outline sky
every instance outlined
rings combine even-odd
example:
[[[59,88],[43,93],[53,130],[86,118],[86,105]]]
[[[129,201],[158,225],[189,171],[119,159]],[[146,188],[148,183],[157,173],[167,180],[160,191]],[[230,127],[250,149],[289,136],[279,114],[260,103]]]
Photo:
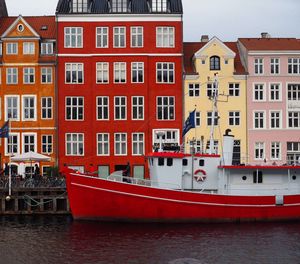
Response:
[[[259,37],[262,32],[268,32],[273,37],[293,37],[300,38],[300,0],[182,0],[184,8],[184,41],[200,41],[202,35],[209,35],[210,38],[215,36],[224,41],[234,41],[240,37]],[[20,14],[24,16],[29,15],[54,15],[58,0],[6,0],[8,11],[10,16],[16,16]]]

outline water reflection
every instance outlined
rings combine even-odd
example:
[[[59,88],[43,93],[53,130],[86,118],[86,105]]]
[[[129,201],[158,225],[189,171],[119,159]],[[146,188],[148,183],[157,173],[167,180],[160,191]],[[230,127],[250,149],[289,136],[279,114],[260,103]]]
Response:
[[[0,221],[0,263],[130,263],[167,263],[175,264],[188,263],[192,264],[209,263],[299,263],[300,257],[300,223],[235,224],[210,225],[198,224],[183,225],[179,224],[128,224],[88,222],[77,222],[68,217],[2,217]]]

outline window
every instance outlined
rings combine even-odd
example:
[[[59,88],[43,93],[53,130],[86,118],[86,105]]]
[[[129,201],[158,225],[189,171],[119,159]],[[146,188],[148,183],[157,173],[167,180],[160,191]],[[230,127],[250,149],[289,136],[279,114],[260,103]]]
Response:
[[[300,126],[300,112],[298,111],[289,111],[288,114],[288,127],[291,128],[299,128]]]
[[[238,83],[229,83],[229,95],[232,96],[239,96],[240,94],[240,84]]]
[[[157,83],[174,83],[174,63],[157,63],[156,66],[156,76]]]
[[[263,59],[261,58],[256,58],[254,61],[254,70],[255,74],[258,74],[259,75],[264,73],[263,64]]]
[[[84,154],[84,134],[80,133],[67,133],[66,136],[66,155],[69,156],[83,156]]]
[[[175,99],[174,97],[170,97],[164,96],[166,97],[157,97],[157,120],[175,120]]]
[[[24,153],[32,151],[32,152],[36,152],[36,134],[23,133],[22,138],[23,136],[23,151]]]
[[[51,135],[42,135],[42,153],[46,154],[50,154],[53,153],[53,136]]]
[[[201,125],[201,113],[198,111],[196,111],[195,114],[195,119],[196,125],[195,123],[196,127],[200,127]]]
[[[132,83],[143,83],[144,81],[144,63],[142,62],[134,62],[131,64],[132,78]]]
[[[20,145],[19,134],[17,133],[10,133],[8,139],[6,140],[5,151],[5,155],[16,154],[20,153]]]
[[[35,52],[35,46],[34,42],[24,42],[23,45],[23,54],[26,55],[33,55]]]
[[[64,38],[64,47],[67,48],[82,48],[83,46],[83,28],[79,27],[66,27],[64,30],[65,35]]]
[[[153,136],[153,145],[158,147],[158,146],[160,142],[159,134],[162,133],[163,133],[162,139],[164,143],[163,146],[164,146],[167,144],[173,146],[178,146],[180,141],[180,137],[179,130],[177,129],[168,129],[170,130],[164,129],[154,129],[152,134]]]
[[[6,71],[6,83],[9,84],[18,84],[18,68],[7,68]]]
[[[263,183],[263,172],[261,171],[253,171],[253,183]]]
[[[97,27],[96,30],[96,47],[99,48],[108,48],[108,27]]]
[[[271,159],[274,160],[280,160],[281,158],[281,143],[279,142],[272,142],[271,145]]]
[[[96,82],[99,84],[104,84],[109,83],[109,63],[107,62],[98,62],[96,65]]]
[[[232,165],[240,165],[241,163],[241,140],[234,140],[233,150]]]
[[[103,178],[107,178],[108,177],[110,173],[109,170],[109,166],[107,165],[101,165],[99,166],[98,167],[98,173],[99,177]]]
[[[22,104],[23,108],[22,115],[22,120],[27,121],[31,121],[36,119],[36,96],[22,96]]]
[[[167,12],[167,0],[152,0],[152,12]]]
[[[66,63],[65,65],[65,69],[66,73],[65,75],[66,77],[65,82],[67,83],[78,84],[82,84],[83,82],[83,64],[81,63]]]
[[[126,62],[115,62],[114,65],[114,82],[117,83],[126,83]]]
[[[159,157],[158,160],[158,166],[164,166],[164,158]]]
[[[43,42],[45,43],[41,43],[41,55],[52,55],[53,53],[53,43],[47,42]]]
[[[218,92],[217,88],[216,83],[207,83],[207,96],[210,97],[214,97],[217,92],[218,94]]]
[[[126,111],[127,105],[127,98],[124,96],[120,96],[122,97],[114,97],[114,102],[115,106],[114,107],[115,111],[114,112],[115,116],[114,117],[115,120],[126,120],[127,118],[127,109]]]
[[[291,74],[300,74],[300,58],[289,58],[288,61],[288,73]]]
[[[41,70],[41,83],[44,84],[51,84],[52,82],[52,68],[50,67],[42,67]]]
[[[278,58],[271,58],[271,74],[279,74],[280,72],[280,59]]]
[[[254,115],[254,128],[257,129],[261,129],[265,128],[265,112],[261,111],[257,111],[257,113],[255,110]]]
[[[31,84],[35,83],[35,68],[24,68],[23,71],[24,77],[23,75],[23,80],[24,84]]]
[[[281,101],[281,85],[279,84],[270,84],[270,101]]]
[[[44,119],[52,119],[53,117],[52,108],[53,110],[53,98],[51,97],[42,97],[41,100],[41,118]]]
[[[101,97],[97,97],[97,120],[109,120],[109,97],[107,96],[99,96]]]
[[[66,120],[83,120],[84,118],[84,97],[66,97]]]
[[[212,125],[212,122],[213,112],[207,112],[207,125],[210,126]],[[218,117],[218,112],[215,112],[214,121],[214,125],[216,126],[218,125],[219,115]]]
[[[131,47],[143,47],[143,27],[131,27]]]
[[[144,155],[144,133],[132,133],[132,154],[133,156],[138,155]]]
[[[188,87],[189,91],[189,97],[199,97],[200,95],[200,84],[198,83],[192,83],[188,85],[189,89]]]
[[[117,48],[125,48],[126,46],[126,28],[124,27],[115,27],[113,28],[114,36],[114,47]]]
[[[72,12],[75,13],[79,13],[88,12],[88,0],[73,0],[71,1],[72,5]]]
[[[11,120],[19,121],[19,107],[20,105],[19,100],[19,96],[5,96],[5,119],[6,121],[10,119]]]
[[[277,127],[277,129],[281,128],[281,112],[279,111],[270,111],[270,128],[272,129],[276,129]]]
[[[9,55],[14,55],[18,54],[18,43],[7,43],[6,46],[6,54]]]
[[[145,177],[145,169],[143,165],[134,165],[133,168],[133,177],[137,179],[144,179]]]
[[[299,101],[300,99],[300,84],[288,84],[288,100],[291,101]]]
[[[132,120],[144,120],[144,97],[140,96],[136,96],[132,97]]]
[[[229,125],[232,126],[239,126],[240,124],[240,112],[238,111],[230,111],[229,114]]]
[[[4,43],[0,42],[0,55],[1,57],[3,53],[2,50],[3,44]]]
[[[156,30],[156,47],[171,48],[175,47],[175,28],[173,27],[157,27]]]
[[[265,143],[263,142],[256,142],[255,145],[255,160],[263,160],[265,157]]]
[[[287,142],[287,161],[289,165],[297,164],[299,160],[300,156],[300,142]]]
[[[265,101],[266,99],[264,84],[255,84],[254,87],[254,99],[252,100],[257,101]]]
[[[127,12],[127,0],[112,0],[111,3],[112,12],[117,13],[123,13]]]
[[[216,154],[218,153],[218,140],[214,140],[213,143],[214,144],[213,148],[213,152],[211,153]],[[208,140],[207,143],[206,147],[208,151],[210,148],[210,140]],[[204,165],[204,160],[199,160],[199,166],[204,166],[205,164]]]
[[[114,153],[116,156],[126,156],[127,154],[127,134],[125,133],[115,133],[114,135],[115,139],[114,140],[115,144],[115,148]]]
[[[212,56],[211,58],[210,56],[210,70],[220,70],[220,57],[216,56]]]
[[[107,133],[98,133],[97,136],[97,155],[100,156],[108,156],[110,154],[109,139],[109,134]]]

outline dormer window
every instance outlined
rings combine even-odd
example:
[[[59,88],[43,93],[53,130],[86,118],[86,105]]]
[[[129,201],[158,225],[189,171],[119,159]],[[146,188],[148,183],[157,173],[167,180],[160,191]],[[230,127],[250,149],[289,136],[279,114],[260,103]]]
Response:
[[[212,56],[211,58],[210,56],[210,70],[220,70],[220,57],[216,56]]]
[[[73,0],[71,1],[72,7],[71,9],[73,13],[83,13],[88,12],[88,2],[90,1],[86,0]]]
[[[111,9],[113,13],[123,13],[127,12],[127,0],[111,0]]]
[[[169,0],[152,0],[152,12],[167,12],[167,1]]]

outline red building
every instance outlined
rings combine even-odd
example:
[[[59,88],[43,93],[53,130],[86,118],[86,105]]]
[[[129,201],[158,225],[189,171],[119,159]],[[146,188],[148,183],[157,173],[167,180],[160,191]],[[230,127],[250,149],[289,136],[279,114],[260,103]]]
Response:
[[[182,44],[183,40],[182,23],[182,5],[181,0],[60,0],[57,7],[58,37],[58,106],[59,140],[59,164],[70,166],[79,170],[87,170],[90,165],[97,166],[99,175],[105,176],[114,171],[124,169],[130,161],[132,176],[142,178],[147,177],[147,166],[145,155],[153,149],[158,143],[158,132],[163,132],[163,141],[166,146],[179,146],[181,142],[182,114],[183,109],[182,102]]]

